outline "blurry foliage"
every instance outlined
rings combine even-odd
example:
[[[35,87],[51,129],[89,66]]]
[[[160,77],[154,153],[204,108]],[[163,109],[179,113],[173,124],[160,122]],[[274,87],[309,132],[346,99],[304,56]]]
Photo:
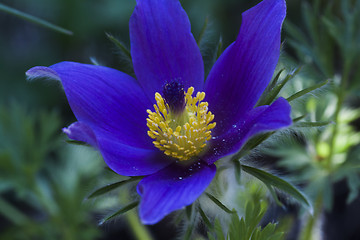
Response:
[[[128,21],[136,1],[121,0],[89,1],[4,0],[3,3],[71,30],[75,34],[70,37],[47,30],[0,12],[0,73],[0,216],[6,219],[0,229],[0,239],[93,239],[99,236],[99,231],[94,225],[94,211],[112,208],[117,209],[104,217],[102,221],[125,212],[134,233],[142,230],[132,209],[136,204],[137,198],[128,193],[138,179],[124,179],[114,174],[105,174],[94,184],[116,182],[100,189],[89,196],[90,183],[100,172],[102,161],[87,147],[64,147],[64,141],[60,135],[60,129],[74,119],[60,88],[46,86],[42,83],[25,84],[24,71],[36,65],[49,65],[64,60],[68,60],[106,65],[132,74],[129,50]],[[359,133],[353,126],[353,121],[359,119],[359,109],[345,108],[346,103],[354,104],[351,97],[359,97],[360,80],[360,0],[333,0],[293,1],[287,0],[288,13],[285,25],[286,40],[282,60],[285,70],[279,70],[257,105],[269,104],[280,94],[293,101],[294,129],[283,134],[272,134],[260,135],[252,139],[228,162],[224,164],[226,168],[233,167],[237,185],[233,187],[234,180],[224,179],[224,174],[217,174],[216,186],[210,197],[202,197],[195,203],[178,214],[184,230],[180,234],[186,238],[206,238],[195,228],[202,224],[206,226],[210,239],[247,239],[251,235],[253,239],[281,239],[282,231],[272,223],[266,224],[259,222],[267,208],[266,188],[262,187],[255,181],[244,181],[242,163],[249,163],[242,158],[255,148],[260,149],[274,141],[276,146],[266,153],[282,158],[278,165],[289,170],[293,184],[304,184],[304,191],[314,200],[315,210],[331,209],[333,202],[333,184],[345,178],[350,189],[348,203],[357,198],[360,186],[359,169]],[[182,4],[189,16],[194,34],[203,56],[206,75],[220,54],[237,36],[241,22],[241,12],[254,5],[254,1],[238,0],[181,0]],[[263,181],[278,204],[277,188],[289,193],[281,184],[283,179],[262,171]],[[10,99],[47,109],[61,105],[60,113],[45,111],[28,111],[19,103],[5,104]],[[301,71],[286,71],[294,60],[306,64]],[[107,197],[83,202],[86,195],[90,198],[97,197],[105,193]],[[333,94],[322,91],[332,87]],[[227,219],[226,227],[219,219]],[[318,127],[311,131],[308,127]],[[136,201],[130,203],[128,197]]]
[[[17,103],[12,103],[7,106],[0,106],[0,216],[6,217],[8,224],[3,224],[2,228],[10,224],[7,228],[1,230],[0,239],[93,239],[100,234],[91,221],[91,206],[82,203],[86,193],[83,186],[98,173],[100,168],[94,159],[94,154],[85,149],[78,155],[79,150],[69,147],[65,148],[61,147],[60,127],[61,121],[59,115],[55,112],[37,112],[29,111]],[[86,155],[86,162],[82,159]]]

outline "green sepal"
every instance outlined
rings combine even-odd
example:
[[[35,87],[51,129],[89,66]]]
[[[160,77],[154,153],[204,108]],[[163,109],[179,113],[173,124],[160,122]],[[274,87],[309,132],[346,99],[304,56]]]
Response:
[[[89,195],[86,199],[90,199],[107,193],[115,189],[131,182],[137,181],[143,178],[141,177],[131,177],[131,178],[121,181],[110,184],[107,185],[98,189]]]
[[[233,161],[232,161],[234,165],[235,176],[236,180],[239,185],[241,184],[241,165],[239,160],[235,160]]]
[[[290,102],[306,94],[322,87],[328,83],[328,80],[324,81],[318,84],[316,84],[308,88],[306,88],[298,92],[287,98],[287,101]]]
[[[301,68],[302,67],[300,67],[296,69],[291,73],[287,74],[287,75],[281,82],[277,83],[281,73],[282,73],[283,70],[280,70],[280,71],[275,77],[272,82],[273,82],[268,89],[264,92],[260,98],[260,99],[256,105],[256,106],[269,105],[275,100],[281,90],[286,84],[287,82],[300,72]]]
[[[100,221],[99,225],[101,225],[110,220],[114,218],[131,210],[139,205],[139,201],[134,201],[136,202],[133,202],[120,209],[114,213],[109,215]]]
[[[334,122],[330,121],[316,121],[314,122],[299,122],[293,125],[293,127],[301,128],[318,127],[323,127],[328,125]]]
[[[286,181],[276,176],[264,171],[257,168],[249,167],[251,166],[242,165],[242,170],[253,176],[261,181],[267,185],[273,186],[274,187],[288,194],[297,200],[304,206],[308,208],[311,213],[312,211],[312,206],[304,195],[292,185]]]
[[[65,140],[67,143],[77,145],[84,146],[88,146],[90,145],[86,143],[81,141],[71,140],[67,139],[69,140]]]
[[[236,211],[235,210],[231,210],[228,208],[215,197],[212,195],[208,193],[206,193],[207,197],[215,203],[216,205],[227,213],[232,214],[232,213],[236,213]]]
[[[106,33],[106,35],[111,42],[121,51],[124,55],[125,56],[127,57],[128,61],[132,63],[132,59],[130,51],[122,42],[117,39],[112,35],[110,33]]]
[[[186,215],[189,221],[190,220],[191,220],[193,213],[193,204],[186,206],[185,211],[186,211]]]
[[[197,208],[202,219],[205,224],[208,228],[209,229],[213,229],[213,226],[203,210],[202,209],[200,205]]]

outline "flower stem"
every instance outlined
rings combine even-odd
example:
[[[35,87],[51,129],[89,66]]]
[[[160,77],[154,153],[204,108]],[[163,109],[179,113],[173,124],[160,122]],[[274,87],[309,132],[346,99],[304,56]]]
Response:
[[[320,218],[323,208],[323,199],[322,192],[321,194],[320,192],[315,201],[314,212],[313,216],[309,215],[305,226],[303,231],[302,231],[299,239],[302,240],[311,240],[316,239],[318,238],[314,238],[314,230],[315,226],[319,223]]]
[[[134,211],[129,211],[126,215],[129,224],[131,228],[135,238],[141,240],[151,240],[154,238],[152,238],[150,233],[146,227],[140,222],[136,212]]]
[[[330,140],[330,152],[327,161],[327,167],[330,173],[333,167],[334,150],[336,142],[336,138],[338,133],[339,114],[345,99],[347,83],[350,69],[351,61],[352,60],[347,60],[349,61],[345,61],[344,68],[342,76],[340,85],[338,91],[336,91],[337,95],[337,102],[336,109],[334,114],[334,118],[335,124],[333,125],[333,129],[332,134]]]
[[[70,31],[61,27],[55,25],[51,23],[41,19],[28,14],[15,9],[7,6],[1,3],[0,4],[0,11],[2,11],[15,16],[21,18],[25,20],[42,26],[56,31],[67,35],[73,35],[73,32]]]

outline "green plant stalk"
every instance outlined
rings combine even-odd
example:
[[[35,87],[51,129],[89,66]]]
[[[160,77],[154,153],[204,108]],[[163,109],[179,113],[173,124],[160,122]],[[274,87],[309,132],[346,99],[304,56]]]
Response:
[[[150,233],[146,227],[140,221],[136,212],[132,209],[124,214],[124,217],[126,217],[129,227],[130,227],[135,239],[142,240],[153,240],[153,239]],[[129,193],[127,189],[126,190],[124,189],[119,197],[121,202],[129,199]]]
[[[337,97],[338,99],[335,112],[334,115],[334,120],[335,122],[330,140],[330,151],[329,155],[327,159],[327,168],[329,172],[331,172],[333,167],[334,150],[336,141],[337,133],[338,135],[338,130],[339,114],[345,99],[346,90],[348,78],[350,70],[351,60],[346,59],[345,61],[344,68],[342,76],[339,90],[337,92]]]
[[[21,18],[25,20],[39,25],[56,31],[67,35],[73,35],[73,32],[70,31],[61,27],[55,25],[51,23],[36,17],[32,16],[28,14],[12,8],[0,3],[0,11],[2,11],[10,14],[17,17]]]
[[[315,203],[314,210],[314,214],[313,216],[309,215],[307,220],[308,220],[304,229],[301,233],[299,240],[316,240],[312,238],[313,230],[314,232],[314,227],[319,220],[320,215],[323,210],[323,195],[321,191],[317,197]]]
[[[141,223],[135,211],[131,210],[125,214],[127,218],[129,224],[133,233],[135,238],[141,240],[151,240],[154,238],[152,238],[150,233],[146,227]]]

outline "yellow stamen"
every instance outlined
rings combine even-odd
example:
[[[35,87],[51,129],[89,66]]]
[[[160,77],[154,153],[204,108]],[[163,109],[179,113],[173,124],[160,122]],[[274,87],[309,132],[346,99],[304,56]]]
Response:
[[[205,92],[197,92],[196,97],[191,97],[195,89],[191,86],[184,95],[186,105],[182,113],[172,113],[168,105],[160,94],[156,92],[155,96],[156,104],[154,104],[155,111],[147,110],[148,115],[147,122],[147,126],[149,127],[148,136],[154,139],[153,144],[167,155],[176,158],[181,161],[188,160],[197,155],[206,147],[206,143],[211,139],[211,130],[216,126],[215,122],[211,123],[215,117],[208,109],[208,102],[202,102],[205,97]]]

